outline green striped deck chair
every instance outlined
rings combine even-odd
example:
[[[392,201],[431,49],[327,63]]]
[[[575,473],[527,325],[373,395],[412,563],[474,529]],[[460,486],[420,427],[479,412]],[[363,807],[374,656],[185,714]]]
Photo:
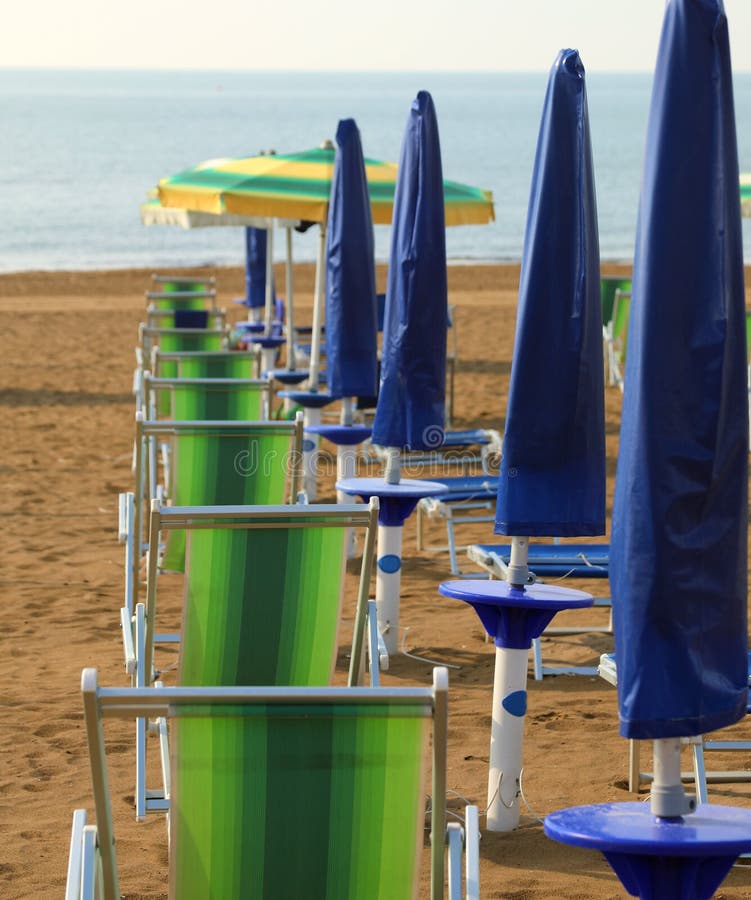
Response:
[[[151,358],[151,373],[156,377],[199,378],[217,378],[246,379],[259,377],[259,354],[257,350],[245,351],[202,351],[166,352],[158,347],[153,350]]]
[[[204,378],[156,378],[144,372],[143,384],[146,409],[150,418],[158,417],[176,420],[230,420],[261,421],[269,418],[271,381],[267,379]]]
[[[170,898],[277,900],[281,898],[313,898],[323,900],[414,900],[418,895],[425,817],[426,761],[430,760],[431,825],[430,878],[432,900],[444,897],[446,839],[449,844],[448,897],[461,897],[461,829],[458,823],[445,824],[448,670],[435,668],[432,687],[363,688],[181,687],[154,689],[106,689],[98,686],[96,669],[83,670],[82,691],[96,815],[93,856],[83,867],[82,881],[95,880],[105,900],[118,900],[120,889],[107,764],[104,719],[169,715],[173,739],[168,885]],[[479,897],[476,809],[468,818],[466,896]],[[86,814],[76,810],[79,823]]]
[[[153,501],[150,517],[146,608],[138,604],[132,625],[122,612],[124,635],[133,628],[132,665],[126,648],[126,669],[135,674],[133,685],[147,687],[155,678],[154,660],[155,644],[179,642],[179,684],[196,686],[228,685],[267,685],[322,686],[332,683],[339,645],[339,629],[345,585],[347,532],[353,528],[363,528],[365,535],[351,642],[349,684],[356,685],[363,679],[366,632],[372,649],[375,616],[369,621],[368,598],[379,503],[374,499],[370,504],[209,507],[161,507],[158,500]],[[179,634],[157,634],[158,548],[167,535],[176,530],[188,532],[182,627]],[[165,811],[168,789],[147,791],[145,782],[146,760],[146,722],[137,722],[136,817],[141,820],[148,811]],[[371,683],[378,683],[378,656],[371,650]],[[164,744],[167,732],[157,723]],[[163,745],[162,759],[168,755]]]
[[[137,482],[134,500],[133,531],[136,547],[143,548],[143,501],[164,493],[171,505],[190,506],[278,504],[297,500],[302,447],[302,415],[294,421],[205,421],[180,421],[146,420],[140,412],[136,414],[135,469]],[[185,532],[173,531],[161,561],[163,569],[182,571],[184,567]],[[164,438],[171,441],[169,480],[162,492],[158,485],[155,444]],[[141,555],[140,548],[134,557],[132,612],[138,597],[138,565]]]
[[[152,274],[152,281],[157,291],[168,293],[181,292],[193,292],[216,291],[216,278],[213,276],[187,276],[183,274],[172,274],[164,275]]]

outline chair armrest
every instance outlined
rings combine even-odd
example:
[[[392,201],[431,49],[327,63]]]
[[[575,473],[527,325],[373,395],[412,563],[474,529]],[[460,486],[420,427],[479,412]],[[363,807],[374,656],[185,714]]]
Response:
[[[121,627],[122,631],[125,671],[131,678],[135,675],[137,663],[134,644],[132,618],[128,609],[124,606],[120,612]]]

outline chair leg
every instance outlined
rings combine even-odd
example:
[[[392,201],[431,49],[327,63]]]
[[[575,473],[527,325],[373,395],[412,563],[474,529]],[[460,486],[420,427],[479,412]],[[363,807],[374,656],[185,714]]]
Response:
[[[640,745],[637,740],[629,739],[629,764],[628,787],[630,792],[639,794],[641,777],[640,776]]]
[[[543,681],[543,667],[541,649],[541,642],[539,637],[534,639],[532,643],[533,657],[533,662],[534,680],[539,681]]]

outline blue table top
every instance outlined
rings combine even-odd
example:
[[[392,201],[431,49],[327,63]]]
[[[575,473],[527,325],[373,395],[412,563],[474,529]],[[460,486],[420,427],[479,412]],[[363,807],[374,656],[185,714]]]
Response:
[[[339,399],[326,392],[321,392],[290,390],[286,390],[277,392],[278,397],[287,398],[292,400],[303,407],[320,408]]]
[[[266,336],[261,335],[257,336],[251,333],[250,339],[253,343],[258,344],[263,348],[274,348],[286,343],[286,338],[282,337]]]
[[[398,484],[389,484],[382,478],[350,478],[336,482],[336,488],[346,493],[363,497],[369,497],[374,496],[386,498],[420,498],[445,492],[447,488],[439,483],[420,479],[402,479]]]
[[[370,437],[372,430],[371,426],[357,425],[346,426],[339,424],[321,424],[317,425],[312,425],[305,429],[308,432],[318,434],[324,437],[333,443],[339,445],[353,445],[358,444]]]
[[[751,810],[710,804],[700,804],[695,813],[678,820],[659,820],[650,812],[649,802],[623,802],[574,807],[549,814],[544,821],[544,831],[550,837],[561,842],[604,852],[665,856],[713,856],[736,855],[751,850]]]
[[[562,609],[590,607],[593,603],[593,597],[584,592],[567,588],[538,583],[522,588],[515,587],[504,581],[471,579],[444,582],[439,585],[439,593],[445,596],[471,603],[533,609]]]

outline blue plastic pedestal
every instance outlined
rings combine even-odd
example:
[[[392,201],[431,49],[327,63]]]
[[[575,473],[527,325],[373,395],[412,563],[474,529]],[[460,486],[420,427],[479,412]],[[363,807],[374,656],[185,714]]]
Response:
[[[559,610],[586,607],[593,605],[593,597],[580,591],[537,583],[527,587],[515,587],[504,581],[478,580],[447,581],[439,585],[439,594],[468,603],[475,609],[487,632],[494,640],[496,651],[491,721],[487,811],[487,828],[491,831],[508,832],[518,827],[520,815],[519,798],[521,791],[522,749],[527,700],[526,690],[529,649]]]
[[[471,580],[445,582],[439,585],[439,591],[442,595],[466,602],[474,608],[488,633],[497,647],[529,649],[533,640],[541,634],[557,612],[565,609],[589,607],[593,605],[593,596],[580,591],[538,583],[522,588],[515,587],[504,581]]]
[[[556,841],[602,852],[629,893],[644,900],[708,900],[714,893],[739,855],[751,849],[751,810],[700,803],[695,813],[678,819],[658,819],[652,814],[648,803],[626,802],[575,807],[554,812],[545,818],[544,827],[545,834]]]
[[[436,482],[414,479],[404,479],[396,484],[387,483],[384,478],[350,478],[336,481],[336,489],[346,494],[356,496],[367,502],[374,496],[379,498],[379,522],[377,542],[376,603],[379,629],[389,654],[397,653],[403,524],[413,511],[421,498],[447,492],[446,486]]]
[[[353,446],[361,443],[371,436],[372,430],[370,426],[359,425],[321,424],[322,425],[311,426],[308,430],[312,433],[318,434],[338,446]]]

